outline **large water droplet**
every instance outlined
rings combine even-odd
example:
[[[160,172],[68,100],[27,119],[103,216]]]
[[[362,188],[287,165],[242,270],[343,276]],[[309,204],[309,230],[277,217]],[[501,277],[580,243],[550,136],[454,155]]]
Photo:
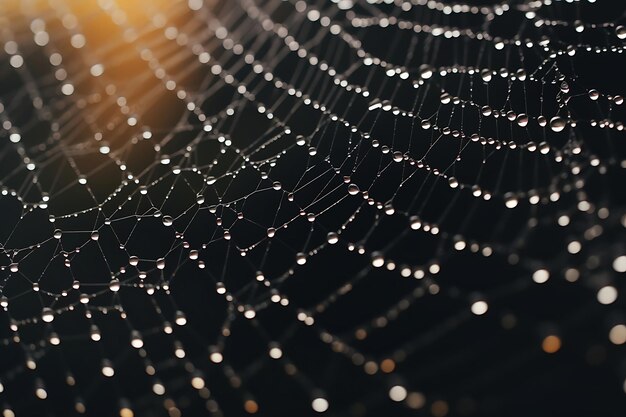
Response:
[[[566,121],[560,117],[556,116],[550,120],[550,128],[555,132],[560,132],[564,129],[566,125]]]
[[[54,313],[52,309],[47,307],[42,309],[42,320],[47,323],[49,323],[53,321],[54,319]]]

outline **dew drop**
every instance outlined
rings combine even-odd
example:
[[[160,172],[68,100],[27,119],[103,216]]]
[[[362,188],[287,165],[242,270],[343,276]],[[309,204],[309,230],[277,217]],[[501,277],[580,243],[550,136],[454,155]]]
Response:
[[[372,255],[372,265],[377,268],[378,268],[383,266],[385,262],[384,260],[384,256],[379,252],[373,252]]]
[[[109,289],[113,292],[118,292],[120,289],[120,282],[119,280],[114,278],[114,279],[111,280],[109,284]]]
[[[411,216],[410,219],[410,225],[411,229],[416,230],[420,229],[422,225],[422,223],[419,217],[417,216]]]
[[[515,208],[518,204],[518,200],[515,194],[510,192],[504,195],[505,203],[505,204],[507,208]]]
[[[49,323],[53,321],[54,319],[54,313],[52,309],[47,307],[42,309],[42,320],[47,323]]]
[[[419,74],[420,78],[424,79],[428,79],[431,78],[434,72],[434,68],[430,65],[424,64],[419,67]]]
[[[566,125],[566,121],[560,117],[556,116],[550,120],[550,128],[555,132],[560,132],[564,129]]]

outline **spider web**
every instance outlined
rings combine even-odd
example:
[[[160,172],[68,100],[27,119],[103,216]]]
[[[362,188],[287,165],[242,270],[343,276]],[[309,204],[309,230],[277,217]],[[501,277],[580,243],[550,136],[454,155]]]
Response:
[[[550,415],[557,410],[574,415],[619,415],[626,405],[625,323],[621,281],[626,268],[624,191],[624,7],[617,2],[535,1],[452,3],[431,0],[361,1],[241,0],[207,1],[24,0],[0,2],[0,142],[0,305],[0,395],[5,417],[78,414],[131,416],[230,415],[386,415]],[[600,389],[588,391],[589,379]]]

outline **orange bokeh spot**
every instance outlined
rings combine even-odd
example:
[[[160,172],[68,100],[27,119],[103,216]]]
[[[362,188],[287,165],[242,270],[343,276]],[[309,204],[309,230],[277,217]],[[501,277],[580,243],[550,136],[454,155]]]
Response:
[[[545,337],[542,343],[542,349],[547,353],[554,353],[561,349],[561,341],[559,337],[554,335],[550,335],[546,337]]]
[[[248,400],[244,403],[244,407],[245,411],[251,414],[257,413],[259,409],[259,407],[257,403],[253,400]]]
[[[392,359],[386,359],[382,361],[380,365],[380,369],[385,373],[392,373],[396,366],[395,363]]]

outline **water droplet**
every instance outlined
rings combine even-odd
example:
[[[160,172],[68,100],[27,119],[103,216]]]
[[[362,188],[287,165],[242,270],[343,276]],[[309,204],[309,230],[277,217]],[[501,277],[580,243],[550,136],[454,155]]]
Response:
[[[550,120],[550,128],[555,132],[560,132],[564,129],[566,125],[566,121],[560,117],[556,116]]]
[[[375,100],[371,101],[368,107],[368,110],[371,111],[378,109],[382,107],[382,102],[378,99],[373,99]]]
[[[482,315],[486,313],[488,309],[488,303],[484,301],[481,300],[474,302],[471,307],[471,310],[473,314],[478,315]]]
[[[383,266],[385,262],[384,257],[380,252],[373,252],[372,255],[372,265],[377,268],[381,267]]]
[[[518,200],[515,194],[510,192],[504,195],[505,203],[505,204],[507,208],[515,208],[518,204]]]
[[[109,289],[113,292],[118,292],[120,289],[120,281],[117,279],[115,278],[111,280],[109,284]]]
[[[329,405],[328,401],[324,398],[318,397],[320,398],[316,398],[312,401],[311,405],[314,411],[321,413],[327,411],[329,407]]]
[[[52,309],[47,307],[42,309],[42,320],[47,323],[49,323],[53,321],[54,319],[54,313]]]
[[[110,153],[111,149],[109,145],[105,142],[104,142],[100,145],[99,149],[99,152],[102,154],[106,155],[106,154]]]
[[[181,311],[180,310],[175,313],[175,323],[180,326],[184,326],[187,322],[187,320],[185,314]]]
[[[428,79],[431,78],[434,72],[434,68],[430,65],[424,64],[419,67],[419,74],[420,78],[424,79]]]
[[[545,269],[539,269],[534,272],[532,278],[534,282],[541,284],[547,282],[550,276],[550,273]]]
[[[143,347],[143,341],[139,332],[135,330],[134,329],[131,333],[131,344],[134,348],[138,349],[142,347]]]

